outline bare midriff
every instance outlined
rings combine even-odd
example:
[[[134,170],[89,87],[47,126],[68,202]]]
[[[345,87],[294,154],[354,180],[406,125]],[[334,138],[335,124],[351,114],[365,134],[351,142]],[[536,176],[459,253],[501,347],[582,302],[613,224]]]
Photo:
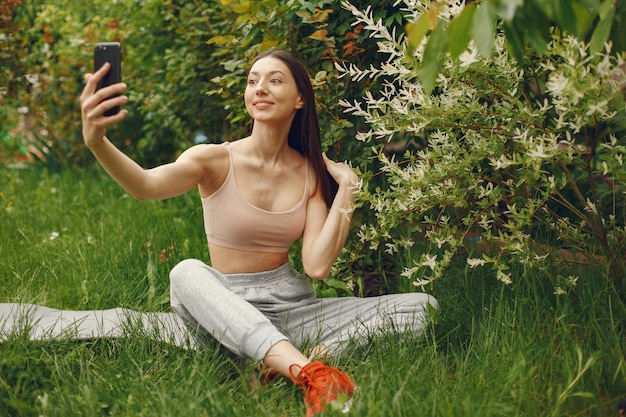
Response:
[[[211,258],[211,266],[223,274],[251,273],[267,271],[275,269],[289,261],[288,253],[276,253],[260,252],[242,251],[209,244],[209,250]]]

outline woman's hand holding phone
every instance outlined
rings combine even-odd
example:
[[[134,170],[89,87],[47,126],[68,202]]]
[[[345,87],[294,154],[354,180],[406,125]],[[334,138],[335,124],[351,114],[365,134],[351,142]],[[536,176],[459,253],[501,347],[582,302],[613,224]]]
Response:
[[[86,84],[83,90],[80,98],[84,141],[87,147],[98,145],[101,142],[105,135],[106,126],[118,123],[124,119],[127,114],[127,110],[122,110],[110,116],[105,115],[105,113],[128,102],[128,97],[122,94],[128,87],[123,83],[117,83],[97,89],[98,85],[104,78],[111,68],[111,64],[107,62],[102,65],[94,74],[86,74],[85,78]]]

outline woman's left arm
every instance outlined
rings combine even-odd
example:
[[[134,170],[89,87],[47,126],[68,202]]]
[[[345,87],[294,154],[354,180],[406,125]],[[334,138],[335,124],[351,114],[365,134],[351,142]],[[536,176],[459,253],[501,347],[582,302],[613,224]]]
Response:
[[[316,279],[323,279],[327,277],[344,246],[349,232],[352,215],[351,205],[355,200],[354,192],[359,180],[352,168],[346,164],[332,161],[322,154],[328,171],[338,184],[338,191],[329,210],[319,191],[308,201],[307,216],[302,245],[302,260],[305,273],[310,277]]]

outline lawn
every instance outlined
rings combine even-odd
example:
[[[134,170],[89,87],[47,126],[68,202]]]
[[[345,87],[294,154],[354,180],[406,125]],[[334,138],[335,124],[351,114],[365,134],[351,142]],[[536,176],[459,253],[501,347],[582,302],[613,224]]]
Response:
[[[448,276],[426,289],[438,298],[442,306],[432,326],[418,339],[408,335],[379,338],[364,346],[354,346],[335,363],[353,377],[359,388],[349,416],[616,416],[618,400],[626,397],[626,301],[619,296],[624,293],[592,268],[553,264],[542,272],[517,270],[515,282],[505,287],[488,272],[456,266]],[[0,173],[0,302],[34,303],[62,309],[103,309],[121,306],[143,311],[169,311],[168,271],[181,259],[192,257],[209,261],[204,237],[201,208],[195,192],[167,201],[135,201],[99,170],[72,169],[57,173],[30,168],[4,168]],[[265,386],[254,384],[254,364],[243,364],[220,349],[214,341],[194,352],[142,337],[83,341],[30,341],[17,333],[0,346],[0,416],[303,416],[305,411],[300,390],[281,377]],[[567,294],[557,295],[549,276],[578,274],[578,285]],[[326,415],[342,415],[332,409]]]

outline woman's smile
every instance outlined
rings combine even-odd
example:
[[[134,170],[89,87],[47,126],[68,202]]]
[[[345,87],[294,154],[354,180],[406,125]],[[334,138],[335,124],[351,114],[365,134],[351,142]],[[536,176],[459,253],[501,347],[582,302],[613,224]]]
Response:
[[[253,102],[253,106],[257,109],[262,110],[268,108],[273,104],[271,101],[267,100],[256,100],[254,101]]]

